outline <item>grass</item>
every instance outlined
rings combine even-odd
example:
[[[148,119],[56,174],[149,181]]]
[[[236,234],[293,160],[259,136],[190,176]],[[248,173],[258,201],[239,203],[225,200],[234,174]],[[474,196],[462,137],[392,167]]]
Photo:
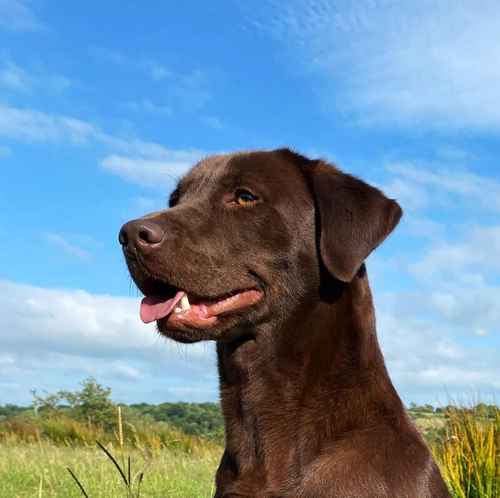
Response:
[[[0,496],[8,498],[137,498],[212,498],[214,491],[214,476],[222,451],[220,446],[206,439],[187,435],[164,423],[151,424],[147,422],[123,423],[119,408],[116,427],[106,431],[101,428],[79,422],[63,416],[33,420],[27,419],[14,419],[0,424]],[[416,423],[428,441],[454,498],[500,498],[500,408],[487,411],[478,407],[470,409],[451,409],[444,413],[416,417]],[[102,449],[95,444],[96,440],[102,441]]]
[[[118,406],[116,429],[106,431],[101,427],[82,423],[60,414],[38,419],[14,419],[0,424],[0,469],[1,497],[18,498],[70,498],[75,497],[100,498],[212,498],[214,491],[214,475],[222,453],[221,447],[203,438],[187,435],[164,423],[151,423],[138,420],[135,424],[123,423],[121,410]]]
[[[440,465],[443,476],[447,482],[455,498],[495,498],[500,497],[500,412],[498,408],[494,414],[488,414],[477,408],[468,410],[451,410],[448,415],[444,438],[438,443],[433,444],[434,453]]]
[[[129,498],[122,479],[107,456],[97,447],[67,447],[44,442],[39,444],[29,445],[2,445],[0,463],[0,496],[7,498],[82,498],[83,495],[68,472],[67,467],[71,469],[81,482],[90,498]],[[131,477],[137,481],[139,473],[144,471],[144,478],[141,487],[141,498],[212,498],[214,490],[213,484],[214,476],[221,454],[221,450],[212,448],[189,453],[166,449],[159,450],[149,454],[136,449],[126,450],[131,459]],[[108,446],[120,460],[119,448]]]

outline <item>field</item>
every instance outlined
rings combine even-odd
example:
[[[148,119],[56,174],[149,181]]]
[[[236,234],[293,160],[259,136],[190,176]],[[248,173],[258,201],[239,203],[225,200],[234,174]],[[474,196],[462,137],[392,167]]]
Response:
[[[222,451],[221,439],[222,421],[216,404],[175,404],[118,406],[102,404],[109,392],[96,396],[96,385],[91,388],[92,397],[87,393],[87,405],[81,400],[73,406],[52,404],[41,408],[0,407],[0,498],[75,498],[85,496],[89,498],[211,498],[214,492],[213,479]],[[500,498],[500,409],[496,406],[478,405],[472,408],[455,408],[411,407],[409,412],[431,447],[454,498]],[[93,420],[91,406],[97,407]],[[76,480],[82,485],[84,492],[78,487]],[[103,448],[97,446],[96,441],[102,442]],[[68,471],[69,467],[76,479]]]
[[[77,447],[59,447],[53,444],[42,443],[30,445],[2,445],[0,460],[0,497],[7,498],[79,498],[83,496],[65,467],[71,468],[83,485],[90,498],[128,498],[125,485],[113,464],[102,451],[95,448]],[[137,490],[138,473],[144,470],[144,478],[141,485],[140,496],[147,498],[211,498],[213,494],[213,478],[221,451],[211,448],[190,454],[164,449],[148,455],[138,450],[126,451],[131,457],[132,467],[133,489]]]

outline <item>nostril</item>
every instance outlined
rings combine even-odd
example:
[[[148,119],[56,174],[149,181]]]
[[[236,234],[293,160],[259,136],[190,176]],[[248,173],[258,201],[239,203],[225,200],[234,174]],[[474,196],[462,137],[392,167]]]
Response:
[[[161,242],[163,238],[164,232],[158,225],[148,224],[139,227],[137,235],[139,242],[147,244],[155,244]]]
[[[151,235],[150,231],[146,230],[147,229],[143,229],[139,231],[138,235],[139,239],[147,243],[151,243]]]
[[[120,229],[118,240],[119,238],[119,243],[123,246],[127,246],[128,242],[128,236],[126,231],[123,226],[121,230]]]
[[[162,241],[164,236],[164,231],[160,225],[149,221],[139,220],[134,220],[127,223],[120,230],[118,238],[121,245],[125,248],[131,249],[132,247],[137,248],[140,246],[144,249],[148,246],[152,246]]]

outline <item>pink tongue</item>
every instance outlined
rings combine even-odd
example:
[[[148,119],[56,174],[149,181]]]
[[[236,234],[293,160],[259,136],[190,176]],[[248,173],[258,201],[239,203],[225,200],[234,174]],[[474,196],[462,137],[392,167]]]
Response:
[[[178,291],[174,298],[168,299],[158,296],[149,296],[144,298],[141,303],[140,310],[140,314],[141,320],[145,323],[149,323],[165,317],[173,310],[177,303],[181,300],[185,293],[182,291]]]

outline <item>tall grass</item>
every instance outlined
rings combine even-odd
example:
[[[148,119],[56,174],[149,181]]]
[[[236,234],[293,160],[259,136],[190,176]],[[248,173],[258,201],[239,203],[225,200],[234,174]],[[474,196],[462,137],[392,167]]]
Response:
[[[213,479],[222,451],[221,446],[204,438],[187,435],[165,423],[124,417],[118,409],[116,424],[106,429],[100,426],[78,422],[61,413],[48,417],[15,417],[0,423],[0,497],[75,498],[85,496],[92,498],[162,498],[166,497],[189,498],[213,497]],[[454,498],[500,498],[500,408],[485,410],[479,406],[472,409],[453,408],[438,416],[429,414],[418,424],[426,436]],[[68,466],[81,485],[84,493],[67,471]],[[102,444],[100,451],[96,446],[96,440]]]
[[[202,438],[187,435],[171,427],[167,424],[140,420],[133,424],[122,421],[121,407],[118,407],[116,424],[114,430],[106,430],[102,427],[91,424],[83,424],[61,414],[36,419],[20,418],[0,423],[0,496],[12,498],[74,498],[158,498],[162,497],[183,498],[210,498],[214,491],[214,473],[222,450],[218,445]]]
[[[0,422],[0,444],[15,444],[47,442],[60,446],[76,447],[75,446],[95,447],[96,441],[99,441],[105,445],[116,445],[152,452],[164,449],[176,450],[188,453],[194,452],[200,448],[214,448],[219,446],[205,438],[188,435],[164,422],[153,422],[146,420],[137,419],[132,422],[121,422],[121,412],[114,427],[106,430],[101,426],[93,424],[86,424],[73,419],[64,414],[57,414],[36,418],[14,418],[10,420]]]
[[[484,411],[479,408],[471,409],[453,409],[448,412],[444,436],[441,441],[433,443],[433,451],[440,465],[443,476],[455,498],[500,498],[500,409],[496,409],[493,413]]]
[[[128,491],[124,485],[123,480],[107,457],[95,444],[89,447],[79,446],[59,446],[46,442],[40,444],[0,445],[0,498],[83,498],[83,494],[67,471],[68,466],[78,478],[90,498],[127,498]],[[140,498],[212,498],[214,493],[214,475],[222,453],[221,449],[207,450],[201,449],[191,453],[161,448],[152,455],[133,448],[127,448],[127,458],[131,457],[131,476],[136,490],[139,479],[138,473],[145,472],[140,489]],[[119,461],[119,449],[115,446],[105,445]]]

